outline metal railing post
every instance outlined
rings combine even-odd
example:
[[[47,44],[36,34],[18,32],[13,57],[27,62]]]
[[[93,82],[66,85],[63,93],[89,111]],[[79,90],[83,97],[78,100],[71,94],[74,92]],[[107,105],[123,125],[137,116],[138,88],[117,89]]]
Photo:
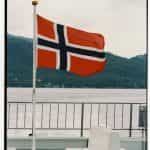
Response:
[[[132,118],[133,106],[134,105],[130,104],[130,116],[129,129],[129,137],[133,136],[132,135]]]
[[[83,136],[83,132],[84,124],[83,125],[84,121],[84,103],[80,104],[82,105],[81,108],[81,125],[80,136],[82,137]]]
[[[146,108],[145,115],[145,120],[144,118],[145,122],[145,128],[144,126],[145,135],[145,150],[147,150],[147,125],[148,125],[147,120],[148,118],[147,117],[148,113],[147,115],[148,110],[147,112],[148,109],[147,106],[147,102],[145,108]]]

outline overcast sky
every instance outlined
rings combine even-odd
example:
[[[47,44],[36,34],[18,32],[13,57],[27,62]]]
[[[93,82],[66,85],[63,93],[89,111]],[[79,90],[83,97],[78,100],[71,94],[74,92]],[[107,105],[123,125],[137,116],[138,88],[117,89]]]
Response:
[[[38,13],[43,16],[53,21],[63,24],[71,25],[71,26],[89,31],[101,33],[105,36],[106,42],[105,50],[124,57],[131,57],[140,54],[144,54],[146,51],[146,0],[40,0],[38,7]],[[22,35],[28,37],[32,37],[32,26],[33,28],[32,21],[32,9],[31,0],[8,0],[8,32],[17,35]]]

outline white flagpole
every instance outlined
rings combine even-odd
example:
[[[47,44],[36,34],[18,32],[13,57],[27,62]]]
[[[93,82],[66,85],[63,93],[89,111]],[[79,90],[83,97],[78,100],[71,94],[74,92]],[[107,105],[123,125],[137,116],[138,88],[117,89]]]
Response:
[[[37,32],[37,22],[36,11],[36,7],[38,3],[38,0],[32,0],[33,10],[33,84],[32,99],[32,150],[36,150],[36,139],[35,124],[35,120],[36,122],[35,117],[36,117],[35,114],[36,97],[36,75],[37,59],[36,49],[37,41],[37,36],[36,38],[37,34],[36,36]]]

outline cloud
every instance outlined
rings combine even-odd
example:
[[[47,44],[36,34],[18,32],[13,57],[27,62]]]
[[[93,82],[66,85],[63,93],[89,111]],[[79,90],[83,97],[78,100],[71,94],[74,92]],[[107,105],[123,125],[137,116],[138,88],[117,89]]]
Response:
[[[56,0],[51,1],[49,0],[40,0],[40,3],[38,7],[38,12],[42,15],[56,22],[73,26],[74,27],[86,30],[93,32],[100,32],[105,36],[106,40],[106,50],[124,56],[128,57],[144,53],[146,49],[146,1],[136,0],[92,0],[62,0],[64,1]],[[33,28],[32,21],[32,9],[31,0],[8,0],[8,32],[21,35],[32,37],[32,32]]]

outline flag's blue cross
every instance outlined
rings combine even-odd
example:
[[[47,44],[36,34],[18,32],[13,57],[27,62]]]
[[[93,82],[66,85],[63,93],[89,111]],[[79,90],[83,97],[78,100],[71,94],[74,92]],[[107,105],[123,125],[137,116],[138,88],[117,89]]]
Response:
[[[38,38],[38,45],[49,47],[50,47],[54,49],[60,50],[60,69],[65,70],[66,70],[67,62],[67,52],[69,52],[82,55],[94,57],[99,58],[105,58],[105,53],[103,52],[99,52],[93,51],[89,49],[83,49],[79,48],[66,45],[65,41],[64,32],[64,26],[59,24],[57,24],[57,31],[59,42],[57,43],[53,42],[40,38]]]

